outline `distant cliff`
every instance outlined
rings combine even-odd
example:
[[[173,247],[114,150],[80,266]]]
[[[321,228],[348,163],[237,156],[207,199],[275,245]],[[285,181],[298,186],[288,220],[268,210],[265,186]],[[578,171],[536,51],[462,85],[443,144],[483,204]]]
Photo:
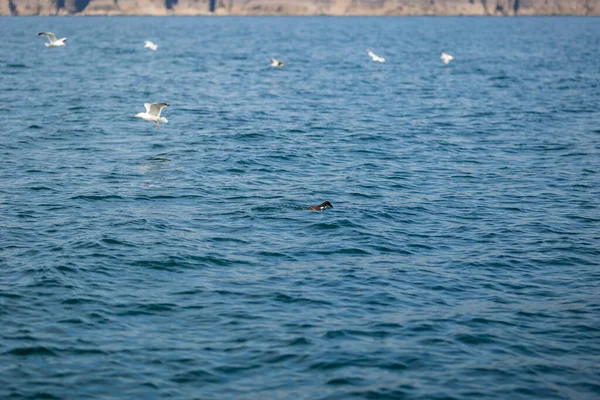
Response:
[[[470,15],[474,16],[555,15],[600,15],[600,0],[214,0],[214,12],[209,12],[211,0],[0,0],[0,15]]]

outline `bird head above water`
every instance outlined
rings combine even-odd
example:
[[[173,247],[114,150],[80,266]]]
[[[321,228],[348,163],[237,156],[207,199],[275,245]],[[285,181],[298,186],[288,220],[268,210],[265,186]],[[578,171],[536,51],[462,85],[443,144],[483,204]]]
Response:
[[[322,204],[309,207],[308,210],[315,210],[319,211],[324,210],[328,208],[333,208],[332,204],[328,201],[324,201]]]

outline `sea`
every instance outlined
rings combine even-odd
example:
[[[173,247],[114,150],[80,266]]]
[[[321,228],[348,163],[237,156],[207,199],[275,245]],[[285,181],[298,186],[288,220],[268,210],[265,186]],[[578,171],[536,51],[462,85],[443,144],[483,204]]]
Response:
[[[474,18],[454,17],[0,17],[0,399],[288,399],[292,400],[375,399],[599,399],[600,391],[600,19],[591,17]],[[161,126],[134,117],[148,103],[168,103]],[[64,48],[46,48],[38,31],[68,38]],[[309,212],[307,208],[329,200],[334,208]],[[444,66],[439,52],[451,53],[456,59]],[[386,59],[384,63],[372,62],[366,49]],[[143,47],[147,39],[159,45],[156,52]],[[270,57],[284,62],[283,68],[270,67]]]

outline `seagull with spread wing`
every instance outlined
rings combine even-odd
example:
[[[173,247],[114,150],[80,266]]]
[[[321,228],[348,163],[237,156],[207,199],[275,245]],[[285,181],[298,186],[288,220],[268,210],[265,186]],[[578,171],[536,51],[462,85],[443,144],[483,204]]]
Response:
[[[44,45],[49,48],[56,47],[65,46],[67,38],[65,37],[66,38],[57,39],[54,33],[50,32],[42,32],[37,34],[39,35],[37,36],[44,36],[48,38],[49,42]]]
[[[151,41],[145,41],[144,49],[145,48],[149,48],[154,51],[157,51],[157,45]]]
[[[373,61],[382,63],[386,61],[385,60],[383,57],[380,57],[378,56],[369,49],[367,49],[368,56],[369,55],[372,59]]]
[[[271,66],[274,67],[280,67],[284,66],[284,62],[278,60],[273,58],[270,59],[271,63]]]
[[[160,116],[162,109],[171,105],[167,103],[146,103],[144,104],[146,111],[145,113],[139,113],[133,116],[135,118],[139,118],[143,119],[147,121],[154,122],[156,123],[157,129],[161,129],[160,128],[159,122],[167,123],[169,121],[165,118]]]
[[[447,65],[448,64],[455,58],[451,55],[447,53],[443,52],[441,52],[440,59],[442,59],[443,63]]]

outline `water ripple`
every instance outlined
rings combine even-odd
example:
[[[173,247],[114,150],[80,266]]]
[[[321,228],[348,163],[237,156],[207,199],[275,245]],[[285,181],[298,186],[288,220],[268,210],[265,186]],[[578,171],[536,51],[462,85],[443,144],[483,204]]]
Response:
[[[1,81],[3,129],[0,163],[0,398],[47,399],[116,398],[290,399],[599,398],[599,225],[600,83],[594,46],[600,37],[593,18],[466,19],[462,18],[19,18],[1,20]],[[132,117],[146,101],[170,101],[161,129]],[[41,24],[70,38],[65,49],[46,49],[34,36]],[[376,46],[387,62],[371,63],[363,49]],[[448,67],[439,62],[440,50],[452,51],[456,58]],[[315,213],[305,208],[329,200],[335,208]],[[158,53],[144,51],[142,37],[158,41]],[[269,57],[285,59],[285,69],[270,69]]]

